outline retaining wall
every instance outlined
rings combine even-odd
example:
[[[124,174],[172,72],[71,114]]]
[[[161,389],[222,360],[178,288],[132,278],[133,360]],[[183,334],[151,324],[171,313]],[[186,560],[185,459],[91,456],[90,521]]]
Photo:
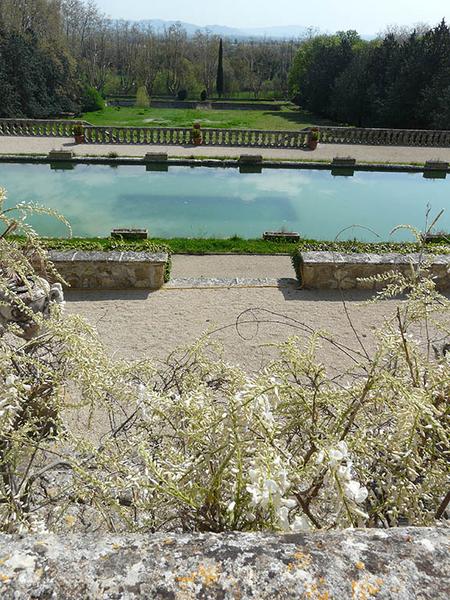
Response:
[[[450,563],[449,528],[431,529],[349,530],[338,532],[282,536],[266,534],[142,535],[71,535],[57,536],[48,534],[17,536],[0,535],[0,589],[2,600],[13,600],[22,598],[70,600],[127,600],[146,598],[153,600],[276,600],[371,600],[448,600],[450,596]]]
[[[359,279],[389,272],[394,270],[404,274],[410,274],[412,266],[417,266],[424,257],[418,254],[344,254],[332,252],[302,252],[298,271],[298,275],[304,288],[309,289],[366,289],[375,290],[383,287],[383,283],[377,286]],[[437,290],[450,290],[450,255],[427,256],[430,266],[430,272],[435,279]]]
[[[165,271],[168,259],[168,255],[164,253],[153,254],[144,252],[120,252],[112,251],[108,252],[60,251],[50,251],[49,257],[62,277],[67,281],[73,289],[160,289],[164,283]]]

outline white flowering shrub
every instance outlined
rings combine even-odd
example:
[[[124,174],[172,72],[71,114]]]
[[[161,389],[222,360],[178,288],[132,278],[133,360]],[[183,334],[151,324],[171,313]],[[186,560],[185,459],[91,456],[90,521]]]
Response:
[[[432,349],[433,338],[447,339],[449,301],[437,292],[423,265],[408,278],[394,274],[384,277],[386,286],[380,297],[403,294],[396,313],[377,333],[376,351],[368,353],[356,331],[355,348],[345,346],[326,332],[311,333],[308,341],[294,337],[279,345],[279,357],[253,377],[226,362],[208,337],[170,356],[164,367],[155,368],[150,361],[115,361],[106,354],[94,329],[80,318],[64,316],[58,307],[52,307],[45,320],[38,316],[38,336],[22,341],[20,331],[9,325],[0,340],[0,521],[3,531],[31,530],[192,531],[298,531],[310,529],[367,526],[429,525],[448,516],[450,368],[445,344]],[[1,239],[1,289],[7,287],[6,273],[32,265],[2,235]],[[336,377],[319,359],[323,345],[331,344],[346,355],[350,368]]]

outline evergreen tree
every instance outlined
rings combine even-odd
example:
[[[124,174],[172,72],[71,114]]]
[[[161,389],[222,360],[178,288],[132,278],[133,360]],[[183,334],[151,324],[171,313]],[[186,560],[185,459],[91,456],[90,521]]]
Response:
[[[219,51],[218,64],[217,74],[216,87],[217,92],[219,97],[222,97],[224,90],[224,81],[223,58],[223,41],[224,40],[220,39]]]
[[[294,61],[290,76],[290,90],[297,104],[310,111],[330,118],[358,126],[423,129],[450,129],[450,30],[444,20],[437,27],[428,30],[414,31],[408,36],[390,33],[381,39],[370,42],[363,42],[355,32],[342,32],[332,36],[326,35],[318,36],[307,41],[301,46]]]

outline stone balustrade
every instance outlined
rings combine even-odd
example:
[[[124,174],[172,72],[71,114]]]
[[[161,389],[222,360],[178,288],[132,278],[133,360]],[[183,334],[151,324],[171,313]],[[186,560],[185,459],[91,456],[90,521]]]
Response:
[[[73,137],[73,125],[80,123],[85,126],[85,143],[96,144],[166,145],[192,145],[191,129],[174,127],[120,127],[116,126],[100,127],[94,126],[82,121],[52,120],[0,119],[0,135],[15,136]],[[450,147],[450,131],[434,130],[404,130],[342,127],[319,127],[320,144],[343,144],[401,146]],[[307,144],[309,130],[287,131],[236,129],[204,128],[202,132],[202,145],[209,146],[296,149],[304,148]]]
[[[86,143],[103,144],[163,145],[192,145],[190,128],[152,128],[130,127],[86,127],[85,132]],[[280,131],[240,130],[207,128],[202,130],[202,145],[207,146],[273,148],[295,149],[305,147],[307,138],[307,132],[301,131],[294,132]]]
[[[0,136],[4,136],[57,137],[73,137],[73,128],[76,124],[89,125],[84,121],[60,120],[42,120],[20,119],[0,119]]]
[[[345,144],[369,145],[400,146],[450,147],[450,130],[417,130],[370,128],[320,127],[320,143]]]

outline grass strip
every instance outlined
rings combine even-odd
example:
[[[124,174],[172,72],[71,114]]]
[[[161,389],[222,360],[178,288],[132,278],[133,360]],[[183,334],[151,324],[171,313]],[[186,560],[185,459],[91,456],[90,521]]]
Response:
[[[282,241],[278,242],[259,239],[245,239],[235,236],[226,239],[206,238],[172,238],[168,239],[154,238],[147,240],[124,240],[109,238],[44,238],[42,242],[47,249],[64,250],[75,249],[89,251],[129,250],[138,251],[168,251],[173,254],[190,254],[194,255],[217,254],[246,254],[267,255],[286,254],[291,255],[295,252],[316,251],[332,251],[346,253],[398,253],[405,254],[418,251],[422,248],[419,244],[410,242],[386,242],[370,243],[353,240],[336,242],[307,239],[303,239],[295,243]],[[438,238],[425,245],[425,252],[437,254],[450,254],[450,245],[446,238]]]

